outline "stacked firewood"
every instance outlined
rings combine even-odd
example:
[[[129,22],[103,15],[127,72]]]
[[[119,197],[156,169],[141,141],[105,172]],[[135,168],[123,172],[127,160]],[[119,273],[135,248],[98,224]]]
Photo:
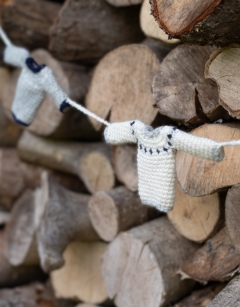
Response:
[[[240,298],[240,217],[240,146],[225,148],[225,157],[222,162],[206,160],[178,151],[176,159],[176,194],[173,212],[165,214],[142,204],[138,195],[137,150],[133,145],[108,146],[103,139],[103,125],[72,108],[64,114],[58,111],[51,96],[46,95],[32,124],[24,129],[13,122],[11,110],[20,70],[5,65],[1,59],[0,77],[0,306],[54,307],[61,306],[91,307],[110,305],[120,307],[204,307],[239,306]],[[240,62],[240,1],[208,0],[204,1],[132,0],[1,0],[1,24],[13,43],[29,49],[33,58],[40,64],[45,64],[51,68],[58,82],[69,97],[111,123],[137,119],[150,126],[173,125],[194,135],[222,142],[240,139],[240,74],[239,70]]]

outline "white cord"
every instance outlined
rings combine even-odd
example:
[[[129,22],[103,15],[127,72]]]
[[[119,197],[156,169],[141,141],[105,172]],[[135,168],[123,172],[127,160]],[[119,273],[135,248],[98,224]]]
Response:
[[[2,40],[6,46],[11,46],[12,44],[10,40],[0,25],[0,35]]]
[[[95,114],[88,110],[82,106],[73,101],[69,98],[67,98],[67,102],[72,106],[80,111],[85,114],[93,118],[107,126],[110,126],[110,123],[99,117]]]
[[[219,145],[222,146],[231,146],[240,145],[240,140],[234,140],[236,141],[232,140],[234,141],[224,142],[220,142]]]

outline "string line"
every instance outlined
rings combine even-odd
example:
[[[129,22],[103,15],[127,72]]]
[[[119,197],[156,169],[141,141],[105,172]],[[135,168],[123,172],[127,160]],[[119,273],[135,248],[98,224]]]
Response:
[[[11,46],[12,44],[10,40],[0,25],[0,35],[2,39],[2,40],[6,46]]]

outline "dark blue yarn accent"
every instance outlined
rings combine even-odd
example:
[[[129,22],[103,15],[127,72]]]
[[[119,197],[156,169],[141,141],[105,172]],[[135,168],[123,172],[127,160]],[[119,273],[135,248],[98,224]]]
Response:
[[[135,121],[134,121],[130,123],[131,126],[134,125]]]
[[[140,146],[140,149],[142,149],[142,145],[140,144],[139,148]]]
[[[147,149],[145,148],[144,150],[146,154],[147,150]]]
[[[169,146],[173,146],[172,145],[169,141],[168,144]]]
[[[132,131],[133,136],[134,135],[134,131]]]
[[[159,155],[160,152],[157,148],[157,152]]]
[[[153,152],[151,148],[149,152],[150,152],[151,155]]]
[[[64,100],[61,104],[59,110],[62,112],[64,112],[65,109],[71,106],[70,105],[67,101],[68,100]]]
[[[174,132],[176,129],[177,131],[177,127],[173,127]]]
[[[172,135],[170,134],[168,135],[167,135],[170,140],[172,137]]]
[[[25,127],[30,125],[28,124],[27,124],[18,119],[17,118],[13,112],[12,113],[12,114],[14,121],[18,124],[22,126],[26,126]]]
[[[25,62],[26,62],[27,67],[34,73],[37,73],[41,71],[46,65],[41,65],[37,64],[33,58],[29,57],[28,57]]]
[[[138,139],[136,137],[136,142],[138,145]]]
[[[166,151],[167,153],[168,149],[164,148],[163,148],[165,152]]]

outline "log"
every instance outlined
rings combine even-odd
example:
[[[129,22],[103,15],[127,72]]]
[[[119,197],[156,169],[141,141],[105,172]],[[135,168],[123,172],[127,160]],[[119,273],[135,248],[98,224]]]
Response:
[[[194,196],[202,196],[210,194],[218,190],[240,183],[240,175],[238,171],[238,159],[236,159],[240,153],[240,146],[230,146],[224,148],[225,154],[225,158],[220,163],[199,158],[183,152],[178,151],[176,158],[176,170],[178,183],[183,191],[188,194]],[[191,134],[211,139],[215,141],[222,142],[240,139],[240,126],[237,124],[228,125],[218,124],[206,124],[192,131]]]
[[[49,40],[49,31],[61,7],[60,4],[49,1],[41,0],[12,0],[11,5],[3,3],[1,8],[2,12],[1,17],[3,27],[6,32],[14,44],[18,45],[23,46],[32,50],[33,49],[39,47],[43,48],[47,48]]]
[[[180,45],[170,52],[165,58],[155,76],[152,84],[153,94],[160,113],[171,118],[179,123],[192,127],[200,124],[213,122],[219,119],[229,117],[227,113],[219,103],[219,98],[217,86],[215,82],[205,78],[204,73],[205,64],[215,48],[209,46],[205,47],[186,45]]]
[[[88,241],[95,241],[99,240],[99,237],[93,228],[90,219],[88,211],[88,206],[89,196],[84,194],[75,193],[66,189],[59,184],[50,176],[46,173],[43,173],[42,178],[42,189],[37,191],[36,200],[36,208],[41,211],[41,218],[37,232],[38,248],[42,268],[46,273],[64,266],[64,260],[62,255],[69,243],[75,240]]]
[[[226,286],[224,282],[220,284],[214,284],[208,287],[198,290],[192,292],[191,295],[185,298],[176,304],[175,304],[171,307],[207,307],[214,297]]]
[[[150,306],[154,307],[165,306],[172,302],[176,301],[191,291],[194,282],[187,280],[181,281],[176,272],[183,263],[196,249],[195,245],[180,235],[173,227],[165,216],[155,220],[134,228],[127,232],[122,233],[115,239],[110,244],[103,256],[102,274],[109,297],[114,300],[115,304],[119,307],[125,306],[140,307]]]
[[[239,107],[240,99],[238,94],[239,80],[240,74],[237,68],[240,63],[239,55],[240,53],[240,46],[234,46],[228,47],[218,50],[211,55],[210,58],[206,64],[205,73],[206,78],[209,78],[213,80],[217,83],[219,91],[219,103],[228,111],[230,115],[238,119],[240,118],[240,114]]]
[[[39,265],[39,259],[37,250],[36,233],[36,226],[39,222],[40,216],[36,216],[35,196],[33,191],[27,190],[16,202],[11,213],[10,220],[6,228],[6,240],[7,246],[6,255],[8,260],[10,264],[14,266],[25,265]]]
[[[40,280],[47,277],[43,274],[43,273],[39,266],[21,266],[15,267],[10,265],[5,255],[6,255],[6,244],[4,238],[4,233],[2,230],[0,233],[0,272],[1,270],[0,279],[0,288],[12,287],[24,284],[30,282],[34,280]]]
[[[9,81],[10,75],[11,75],[9,70],[7,68],[1,67],[0,68],[0,101],[2,101],[3,92],[5,87]]]
[[[239,197],[240,190],[240,186],[239,184],[234,186],[228,191],[225,204],[225,211],[226,225],[228,232],[229,236],[234,247],[238,253],[240,253],[240,249],[239,228],[239,216],[238,214],[240,206]]]
[[[26,187],[25,181],[23,175],[21,171],[20,162],[18,155],[15,148],[2,148],[0,151],[0,179],[1,177],[0,184],[0,206],[4,207],[8,210],[10,209],[14,201],[19,197]]]
[[[185,262],[181,268],[180,272],[183,278],[189,278],[193,279],[202,283],[206,283],[209,281],[222,281],[230,278],[239,270],[240,260],[240,254],[236,251],[231,242],[228,234],[226,228],[223,228],[218,234],[211,239],[206,242],[199,250]]]
[[[107,300],[108,298],[102,278],[101,273],[101,258],[108,244],[101,242],[72,242],[67,248],[64,253],[65,264],[64,267],[51,273],[51,279],[54,291],[57,298],[74,299],[80,300],[84,302],[95,304],[101,303]]]
[[[105,0],[89,0],[85,1],[67,0],[61,10],[51,30],[50,37],[51,38],[49,48],[52,53],[59,59],[66,61],[81,61],[87,63],[95,63],[107,53],[112,50],[122,45],[139,42],[144,38],[140,28],[138,19],[139,13],[139,6],[132,6],[124,8],[116,8],[107,3]]]
[[[10,217],[10,213],[5,211],[0,211],[0,227],[2,227],[6,225],[9,221]]]
[[[110,122],[119,122],[129,120],[137,119],[142,121],[146,124],[151,124],[154,120],[157,114],[157,109],[153,108],[154,100],[151,91],[151,85],[153,77],[157,72],[160,66],[160,62],[154,53],[146,46],[134,44],[118,48],[108,54],[100,61],[95,70],[88,94],[86,100],[86,105],[89,110],[95,113],[99,116],[105,119],[109,117]],[[91,118],[91,122],[98,131],[102,128],[102,124]]]
[[[143,0],[106,0],[108,3],[114,6],[119,7],[127,6],[136,5],[142,3]]]
[[[82,180],[88,190],[92,193],[100,190],[107,191],[113,188],[115,179],[110,160],[110,151],[109,146],[103,143],[87,143],[55,141],[56,140],[45,139],[25,131],[18,143],[18,150],[19,154],[22,159],[31,163],[38,164],[53,169],[76,175]]]
[[[240,297],[239,292],[240,294],[240,276],[238,276],[236,277],[228,283],[228,284],[213,300],[208,306],[209,307],[238,307],[239,305]]]
[[[52,97],[47,93],[40,107],[32,124],[27,129],[36,134],[48,137],[66,139],[80,139],[86,141],[100,140],[100,134],[96,132],[85,115],[73,108],[64,114],[58,110]],[[90,77],[89,68],[73,64],[59,62],[50,55],[50,53],[42,49],[38,49],[31,53],[31,55],[37,62],[41,64],[43,63],[52,69],[54,75],[59,84],[66,94],[74,100],[78,102],[82,103],[87,92],[90,81]],[[13,73],[11,78],[4,91],[3,96],[3,103],[6,113],[11,120],[12,119],[11,108],[15,93],[18,79],[20,74],[20,69],[16,69]]]
[[[224,46],[233,43],[239,43],[239,27],[240,15],[239,10],[236,9],[238,2],[234,0],[227,1],[215,0],[207,0],[203,2],[200,0],[194,2],[189,2],[188,0],[178,1],[172,1],[170,4],[168,0],[151,0],[152,13],[161,28],[172,37],[181,39],[181,40],[192,44],[209,45]]]
[[[168,36],[159,26],[155,20],[151,13],[151,8],[149,0],[144,0],[141,9],[140,18],[140,22],[141,28],[143,32],[146,36],[154,38],[158,40],[162,43],[170,47],[174,47],[181,42],[177,39],[173,39]]]
[[[109,242],[115,238],[119,232],[126,230],[134,226],[140,225],[150,220],[153,216],[158,217],[160,213],[149,207],[142,204],[140,199],[137,193],[130,192],[125,186],[120,186],[108,192],[100,191],[95,193],[90,199],[88,205],[90,218],[93,226],[96,231],[103,240]]]
[[[171,222],[178,232],[186,238],[192,241],[200,243],[206,241],[216,230],[222,222],[221,215],[221,210],[220,201],[218,193],[213,194],[201,197],[192,197],[186,194],[181,190],[176,183],[174,207],[172,211],[168,213],[168,217]]]
[[[138,184],[137,163],[137,150],[136,146],[128,145],[129,144],[123,145],[113,146],[112,149],[112,160],[115,173],[118,180],[125,185],[129,190],[134,192],[138,190]]]
[[[28,307],[52,307],[59,306],[50,288],[43,284],[39,282],[35,282],[28,285],[21,286],[21,287],[1,289],[0,292],[0,306],[9,307],[17,307],[21,306]]]

